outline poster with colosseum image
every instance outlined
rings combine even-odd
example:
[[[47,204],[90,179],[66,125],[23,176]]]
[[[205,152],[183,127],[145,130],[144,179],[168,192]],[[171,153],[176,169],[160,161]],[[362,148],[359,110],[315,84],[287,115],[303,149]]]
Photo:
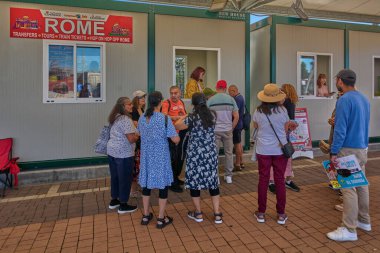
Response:
[[[295,115],[295,120],[298,124],[298,126],[295,130],[291,132],[289,136],[290,140],[293,145],[295,152],[293,155],[293,159],[299,157],[306,157],[312,159],[313,159],[312,142],[310,132],[307,108],[296,108]]]

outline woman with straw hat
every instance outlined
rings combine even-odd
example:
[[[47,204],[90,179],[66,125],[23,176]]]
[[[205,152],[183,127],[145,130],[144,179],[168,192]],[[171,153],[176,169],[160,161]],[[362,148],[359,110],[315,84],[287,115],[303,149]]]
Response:
[[[256,152],[258,163],[259,174],[258,195],[258,209],[254,214],[258,222],[262,223],[265,222],[265,215],[267,200],[267,191],[269,183],[271,166],[273,167],[274,179],[276,186],[277,208],[277,223],[283,225],[288,218],[285,212],[286,198],[286,191],[284,181],[284,174],[287,164],[288,158],[284,156],[281,148],[281,144],[286,145],[287,141],[286,133],[288,128],[292,128],[287,111],[282,105],[283,101],[285,100],[286,96],[276,84],[267,84],[262,91],[258,93],[257,97],[262,102],[253,115],[253,119],[254,127],[258,129],[256,142],[257,140]]]

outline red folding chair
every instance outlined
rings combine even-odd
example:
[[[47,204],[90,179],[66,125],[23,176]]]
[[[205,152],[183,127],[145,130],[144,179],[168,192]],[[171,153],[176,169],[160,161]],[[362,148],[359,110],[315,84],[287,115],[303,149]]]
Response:
[[[17,175],[20,171],[20,169],[16,162],[19,158],[20,157],[12,157],[12,151],[13,139],[11,138],[7,138],[5,139],[0,139],[0,175],[3,174],[5,175],[5,179],[0,178],[0,183],[1,181],[4,185],[3,192],[3,196],[4,196],[6,188],[6,187],[13,188],[12,175],[16,176],[15,177],[14,184],[16,187],[18,184],[18,177]],[[8,175],[11,174],[11,177]]]

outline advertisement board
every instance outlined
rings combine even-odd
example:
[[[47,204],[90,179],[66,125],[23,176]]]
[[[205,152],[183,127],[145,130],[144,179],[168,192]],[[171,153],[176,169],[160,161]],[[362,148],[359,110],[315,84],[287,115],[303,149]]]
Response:
[[[15,38],[43,39],[56,40],[64,40],[85,41],[98,42],[121,43],[133,43],[133,21],[132,17],[124,16],[104,15],[98,14],[69,12],[50,10],[18,8],[10,8],[10,37]]]

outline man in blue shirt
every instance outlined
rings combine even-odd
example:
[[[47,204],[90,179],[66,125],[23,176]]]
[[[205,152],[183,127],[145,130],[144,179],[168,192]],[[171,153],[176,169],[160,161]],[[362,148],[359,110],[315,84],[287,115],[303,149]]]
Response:
[[[236,103],[238,107],[239,118],[238,122],[236,126],[233,130],[233,142],[235,150],[235,161],[234,170],[236,171],[240,171],[245,168],[244,167],[243,158],[242,160],[243,150],[241,140],[241,135],[243,128],[243,118],[245,107],[245,102],[244,97],[240,94],[237,86],[235,85],[230,85],[228,89],[228,92],[230,96],[234,98]]]
[[[344,69],[339,72],[336,76],[336,86],[338,90],[343,93],[337,102],[336,108],[334,133],[330,156],[331,164],[337,166],[337,158],[351,155],[355,155],[359,162],[363,173],[365,173],[365,165],[367,161],[367,155],[369,135],[370,105],[368,100],[363,94],[356,90],[355,84],[356,80],[356,74],[352,70]],[[327,234],[328,239],[338,241],[357,241],[356,227],[366,231],[371,231],[369,211],[369,195],[368,186],[362,186],[346,189],[342,189],[343,197],[343,211],[342,226],[336,230]]]

